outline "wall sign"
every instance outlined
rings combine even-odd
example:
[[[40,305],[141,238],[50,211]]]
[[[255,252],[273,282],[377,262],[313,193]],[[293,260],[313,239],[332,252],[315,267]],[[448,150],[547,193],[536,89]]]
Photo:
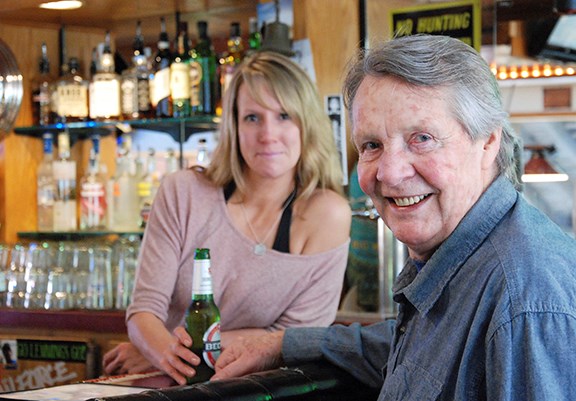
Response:
[[[428,4],[393,10],[390,14],[391,21],[392,37],[398,37],[419,34],[429,34],[450,36],[459,39],[480,51],[481,43],[481,7],[480,0],[468,0],[442,3]]]

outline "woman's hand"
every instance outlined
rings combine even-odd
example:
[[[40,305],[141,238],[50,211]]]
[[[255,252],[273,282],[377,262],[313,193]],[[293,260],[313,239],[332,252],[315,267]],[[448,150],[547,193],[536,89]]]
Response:
[[[103,370],[106,375],[114,375],[132,373],[141,373],[154,370],[154,366],[144,357],[132,343],[124,342],[118,345],[106,353],[103,357]]]
[[[186,384],[186,377],[193,377],[196,373],[194,367],[199,365],[202,360],[189,349],[192,345],[192,340],[190,336],[187,332],[184,327],[177,327],[173,332],[172,339],[162,352],[159,362],[159,367],[179,384]]]

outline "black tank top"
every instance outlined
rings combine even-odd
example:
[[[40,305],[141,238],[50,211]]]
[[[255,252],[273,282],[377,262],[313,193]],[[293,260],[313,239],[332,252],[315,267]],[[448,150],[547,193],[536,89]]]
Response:
[[[290,228],[292,216],[292,208],[294,200],[296,196],[296,187],[285,201],[283,205],[284,210],[282,214],[272,249],[285,253],[289,253],[290,235]],[[226,203],[230,199],[236,188],[235,183],[232,182],[224,188],[224,195]]]

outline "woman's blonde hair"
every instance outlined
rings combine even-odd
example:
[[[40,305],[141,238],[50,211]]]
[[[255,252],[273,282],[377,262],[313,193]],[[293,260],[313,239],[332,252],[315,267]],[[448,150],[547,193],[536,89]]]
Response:
[[[298,197],[308,198],[316,188],[330,189],[342,194],[342,172],[329,118],[324,111],[320,98],[313,83],[302,69],[288,58],[277,53],[269,52],[259,52],[244,60],[238,67],[226,90],[223,100],[223,110],[218,143],[206,172],[207,177],[216,185],[225,186],[233,182],[241,193],[246,191],[243,169],[246,165],[240,151],[238,140],[238,116],[237,99],[240,86],[245,84],[254,100],[264,107],[269,107],[261,100],[265,90],[269,90],[277,99],[283,109],[300,128],[301,136],[301,155],[297,164]]]

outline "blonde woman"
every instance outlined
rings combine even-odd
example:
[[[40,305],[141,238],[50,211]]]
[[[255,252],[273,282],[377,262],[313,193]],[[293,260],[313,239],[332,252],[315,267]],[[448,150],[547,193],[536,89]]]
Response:
[[[164,371],[179,383],[185,383],[185,376],[194,376],[193,366],[200,360],[182,344],[189,344],[182,326],[186,310],[190,302],[193,257],[195,248],[211,248],[214,296],[221,313],[222,345],[224,349],[234,338],[282,330],[288,327],[329,325],[335,320],[347,258],[351,213],[341,189],[342,176],[330,124],[314,85],[303,70],[289,59],[276,53],[261,52],[247,59],[239,66],[227,90],[224,100],[219,142],[211,163],[205,172],[190,170],[175,173],[164,180],[155,200],[144,238],[133,298],[126,317],[131,344],[122,344],[104,356],[105,373],[111,374],[140,372],[154,367]]]

